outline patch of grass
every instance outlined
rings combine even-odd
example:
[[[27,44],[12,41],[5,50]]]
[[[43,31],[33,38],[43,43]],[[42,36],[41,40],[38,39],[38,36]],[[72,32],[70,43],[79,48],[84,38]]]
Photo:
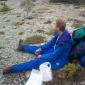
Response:
[[[41,33],[48,35],[53,35],[54,31],[52,28],[51,29],[50,27],[48,32],[41,29],[36,30],[38,31],[36,32]]]
[[[6,5],[0,5],[0,12],[5,12],[10,11],[10,8]]]
[[[54,32],[55,31],[51,28],[48,33],[45,33],[48,35],[52,35]]]
[[[77,71],[76,66],[75,64],[69,63],[69,64],[65,66],[65,70],[67,74],[67,78],[73,77],[75,75],[76,71]]]
[[[42,36],[36,35],[25,39],[24,42],[30,44],[39,44],[45,42],[46,38]]]
[[[40,33],[45,33],[47,32],[41,29],[38,29],[37,32]]]
[[[20,21],[22,22],[16,22],[12,24],[15,26],[19,26],[24,24],[24,21]]]
[[[4,31],[0,31],[0,35],[4,35],[6,33]]]
[[[23,32],[19,32],[18,35],[23,35],[25,33]]]
[[[43,23],[45,24],[51,24],[52,22],[53,21],[49,20],[45,22]]]
[[[85,8],[85,2],[83,3],[73,3],[74,6],[83,7]]]
[[[27,8],[32,8],[34,5],[35,7],[35,5],[32,0],[26,0],[22,2],[21,6],[25,6]]]

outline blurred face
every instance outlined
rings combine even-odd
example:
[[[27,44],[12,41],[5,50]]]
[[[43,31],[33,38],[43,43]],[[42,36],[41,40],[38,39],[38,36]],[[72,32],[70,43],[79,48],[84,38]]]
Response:
[[[55,26],[54,31],[56,32],[60,32],[59,26],[60,28],[59,23],[57,20]]]

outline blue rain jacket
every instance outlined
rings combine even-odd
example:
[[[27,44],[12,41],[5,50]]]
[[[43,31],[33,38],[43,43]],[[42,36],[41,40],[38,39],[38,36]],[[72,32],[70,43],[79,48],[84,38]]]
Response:
[[[64,65],[68,63],[68,55],[71,49],[72,45],[72,39],[69,33],[67,33],[69,32],[65,30],[60,37],[59,35],[58,37],[58,33],[56,32],[54,33],[52,39],[48,42],[42,45],[36,46],[29,45],[27,44],[23,44],[24,53],[25,52],[26,52],[34,54],[37,49],[41,49],[42,56],[40,58],[36,58],[30,61],[28,61],[18,64],[14,65],[10,68],[10,72],[12,73],[16,73],[18,72],[30,70],[34,69],[38,69],[41,64],[45,62],[50,62],[52,66],[52,69],[59,69],[63,67]]]

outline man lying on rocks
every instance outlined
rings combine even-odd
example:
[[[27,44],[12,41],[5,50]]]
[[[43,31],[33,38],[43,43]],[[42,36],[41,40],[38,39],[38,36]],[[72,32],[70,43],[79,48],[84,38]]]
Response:
[[[42,45],[37,46],[33,46],[28,44],[25,44],[22,42],[19,43],[19,50],[22,51],[29,53],[30,53],[34,54],[38,56],[38,55],[42,55],[37,58],[30,61],[25,62],[21,63],[8,67],[7,66],[4,70],[3,68],[3,73],[15,73],[25,71],[34,69],[38,69],[41,64],[45,62],[50,62],[52,66],[53,71],[54,70],[57,70],[63,67],[68,63],[68,56],[72,46],[72,39],[69,33],[65,28],[66,28],[66,24],[62,19],[58,19],[57,18],[55,27],[54,31],[55,31],[51,40],[48,42]]]

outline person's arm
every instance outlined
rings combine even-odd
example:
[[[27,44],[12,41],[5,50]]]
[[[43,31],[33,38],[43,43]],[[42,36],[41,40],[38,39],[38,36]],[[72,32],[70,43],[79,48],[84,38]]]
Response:
[[[35,51],[36,56],[37,55],[40,55],[42,52],[42,50],[46,49],[55,45],[57,37],[58,37],[58,33],[54,32],[53,37],[50,39],[52,40],[50,40],[46,43],[45,43],[42,45],[40,45],[40,48]]]
[[[67,43],[65,43],[61,44],[59,47],[58,45],[58,49],[57,47],[53,53],[53,56],[57,56],[53,59],[58,58],[60,57],[58,56],[62,56],[62,54],[66,53],[68,55],[71,49],[71,44]]]
[[[53,37],[46,43],[42,45],[41,46],[42,51],[43,50],[53,46],[55,45],[58,35],[58,33],[54,32]]]
[[[42,58],[51,62],[55,62],[53,61],[61,57],[63,53],[67,53],[65,54],[68,55],[70,51],[71,47],[71,44],[67,43],[64,43],[62,44],[57,47],[53,53],[50,53],[45,55],[44,54]]]

